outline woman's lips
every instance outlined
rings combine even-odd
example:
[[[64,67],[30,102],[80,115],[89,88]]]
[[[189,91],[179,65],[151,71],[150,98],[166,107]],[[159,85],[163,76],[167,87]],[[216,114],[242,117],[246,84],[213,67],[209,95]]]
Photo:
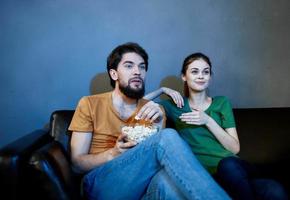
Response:
[[[207,82],[195,82],[196,84],[201,85],[205,84]]]

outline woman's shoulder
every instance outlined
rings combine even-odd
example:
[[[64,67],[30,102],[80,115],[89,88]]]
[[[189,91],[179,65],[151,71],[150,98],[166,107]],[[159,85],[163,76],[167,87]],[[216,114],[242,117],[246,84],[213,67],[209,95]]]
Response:
[[[175,105],[174,101],[170,98],[168,99],[164,99],[159,101],[158,103],[164,106],[170,106],[168,107],[173,106]]]
[[[232,108],[230,100],[229,101],[228,97],[224,96],[216,96],[214,97],[213,98],[212,102],[213,106],[212,107],[217,110]]]
[[[170,98],[169,99],[165,99],[158,102],[158,103],[164,107],[172,109],[181,109],[177,107],[175,102]],[[186,103],[184,102],[187,102],[187,97],[183,97],[184,103],[185,105]],[[184,109],[184,106],[183,107]]]
[[[216,96],[212,97],[213,101],[220,102],[229,102],[229,101],[228,97],[224,96]]]
[[[169,98],[164,99],[158,102],[163,103],[175,104],[172,98],[168,97]],[[188,98],[184,96],[182,96],[183,100],[186,101],[187,101]]]
[[[216,96],[212,98],[212,103],[217,106],[230,105],[231,105],[230,100],[229,101],[228,97],[224,96]]]

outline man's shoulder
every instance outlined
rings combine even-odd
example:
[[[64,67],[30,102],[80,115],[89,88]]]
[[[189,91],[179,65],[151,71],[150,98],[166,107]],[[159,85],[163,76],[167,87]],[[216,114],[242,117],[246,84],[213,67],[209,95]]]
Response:
[[[91,102],[106,100],[110,98],[111,98],[111,96],[112,92],[108,92],[104,93],[96,94],[93,95],[85,96],[81,99],[84,99]]]
[[[94,107],[101,103],[101,102],[105,102],[106,103],[110,102],[111,94],[111,92],[107,92],[105,93],[97,94],[93,95],[83,96],[79,101],[79,106],[85,106]]]

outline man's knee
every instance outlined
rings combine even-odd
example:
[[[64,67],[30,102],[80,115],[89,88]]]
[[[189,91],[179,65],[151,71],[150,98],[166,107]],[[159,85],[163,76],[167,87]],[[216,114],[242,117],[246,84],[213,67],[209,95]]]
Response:
[[[168,185],[168,176],[169,175],[165,174],[164,170],[159,171],[154,177],[153,177],[151,181],[152,181],[156,188],[166,188]]]
[[[169,128],[165,128],[167,129],[163,129],[160,133],[160,140],[162,141],[166,141],[167,143],[170,142],[170,143],[181,139],[177,131],[173,129]]]
[[[179,191],[168,175],[164,170],[160,170],[151,180],[151,181],[147,189],[147,191],[142,200],[149,199],[161,199],[176,200],[176,199],[180,200],[185,199],[184,195]]]

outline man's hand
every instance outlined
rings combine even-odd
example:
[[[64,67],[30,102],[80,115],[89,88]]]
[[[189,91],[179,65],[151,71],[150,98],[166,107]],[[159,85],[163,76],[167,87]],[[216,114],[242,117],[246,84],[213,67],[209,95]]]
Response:
[[[118,156],[118,155],[123,153],[129,149],[135,146],[137,143],[133,141],[129,140],[128,139],[126,134],[122,133],[121,134],[116,141],[114,148],[110,151],[112,157],[114,157]]]
[[[152,101],[150,101],[144,105],[137,114],[136,116],[139,120],[140,119],[150,120],[151,122],[158,123],[163,119],[163,113],[159,105],[159,104],[156,103]]]

